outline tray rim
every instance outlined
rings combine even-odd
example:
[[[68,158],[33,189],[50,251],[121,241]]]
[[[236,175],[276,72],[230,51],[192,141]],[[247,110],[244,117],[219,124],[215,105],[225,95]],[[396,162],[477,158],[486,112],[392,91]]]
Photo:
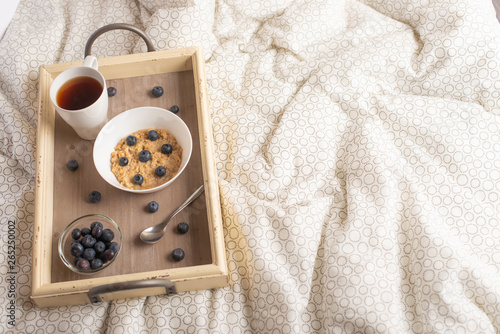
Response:
[[[55,130],[55,110],[49,99],[48,88],[55,77],[67,68],[81,65],[83,61],[70,62],[41,66],[39,72],[38,115],[37,138],[37,160],[35,182],[35,212],[32,257],[32,287],[30,296],[37,306],[42,307],[86,302],[84,296],[93,287],[112,282],[124,282],[141,279],[166,278],[176,284],[177,292],[184,291],[220,287],[229,285],[222,222],[219,190],[215,165],[213,136],[208,111],[208,98],[204,65],[203,49],[197,46],[185,48],[99,58],[99,69],[107,80],[193,70],[197,113],[201,151],[206,153],[201,155],[203,178],[207,199],[207,210],[209,229],[209,236],[212,259],[212,264],[166,269],[147,272],[82,279],[55,283],[51,283],[52,250],[51,243],[53,231],[53,209],[46,210],[53,205],[54,183],[53,185]],[[71,303],[70,298],[61,299],[65,296],[74,296],[79,294],[81,296]],[[131,65],[146,65],[150,65],[149,73],[144,73],[144,67]],[[63,300],[65,304],[58,304]]]

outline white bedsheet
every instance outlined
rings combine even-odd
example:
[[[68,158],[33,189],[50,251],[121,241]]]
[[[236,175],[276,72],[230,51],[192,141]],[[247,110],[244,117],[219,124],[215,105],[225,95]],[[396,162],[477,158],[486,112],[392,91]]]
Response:
[[[351,1],[268,0],[256,1],[143,1],[107,0],[102,2],[30,0],[22,1],[0,46],[0,141],[0,333],[500,333],[500,30],[491,1]],[[44,64],[82,60],[86,40],[98,27],[115,22],[128,22],[144,30],[160,50],[201,44],[205,50],[207,78],[221,196],[230,280],[228,288],[83,305],[38,310],[30,301],[32,230],[35,186],[38,67]],[[93,48],[100,57],[147,51],[138,37],[123,31],[111,31],[97,40]],[[16,235],[14,275],[8,264],[10,233]]]

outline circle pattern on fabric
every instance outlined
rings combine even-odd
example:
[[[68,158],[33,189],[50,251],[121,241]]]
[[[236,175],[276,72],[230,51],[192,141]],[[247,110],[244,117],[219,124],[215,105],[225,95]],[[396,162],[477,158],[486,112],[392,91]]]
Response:
[[[2,323],[4,333],[312,333],[491,332],[500,331],[500,289],[497,278],[500,273],[500,88],[498,36],[490,6],[459,0],[413,3],[386,2],[268,0],[244,4],[234,1],[137,1],[111,0],[99,11],[86,1],[76,0],[63,9],[46,0],[21,3],[5,36],[0,42],[0,129],[0,207],[1,251],[0,305],[10,304],[7,261],[10,221],[15,221],[16,251],[16,327],[8,327],[5,312]],[[38,72],[41,65],[82,60],[85,42],[93,31],[110,22],[130,23],[144,30],[158,50],[202,45],[204,52],[220,193],[230,287],[218,289],[114,301],[106,303],[39,309],[30,301],[33,227],[35,208],[36,133],[38,100]],[[100,58],[147,51],[139,37],[126,31],[111,31],[98,38],[92,47]]]

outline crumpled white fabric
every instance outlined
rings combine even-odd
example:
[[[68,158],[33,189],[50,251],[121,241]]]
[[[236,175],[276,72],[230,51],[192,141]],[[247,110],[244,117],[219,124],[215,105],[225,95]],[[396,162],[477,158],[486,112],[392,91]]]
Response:
[[[102,1],[99,8],[84,1],[40,1],[22,1],[0,45],[0,199],[1,246],[0,315],[2,332],[9,333],[487,333],[500,332],[500,84],[499,75],[500,29],[490,1],[293,1],[289,0],[128,2],[120,0]],[[29,301],[36,156],[36,126],[38,66],[45,64],[82,60],[85,41],[100,26],[115,22],[131,23],[147,32],[159,50],[200,44],[205,50],[207,75],[230,280],[228,288],[85,305],[38,309]],[[130,32],[114,31],[98,38],[93,48],[100,57],[146,51],[144,43]],[[6,263],[9,221],[16,221],[16,327],[8,325],[9,286]]]

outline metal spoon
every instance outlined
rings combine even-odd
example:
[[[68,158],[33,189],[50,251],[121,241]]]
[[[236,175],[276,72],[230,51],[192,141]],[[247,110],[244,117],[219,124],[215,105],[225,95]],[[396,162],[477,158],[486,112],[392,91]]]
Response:
[[[140,237],[141,240],[146,243],[155,243],[161,239],[164,236],[167,225],[170,221],[170,220],[187,206],[201,195],[204,191],[204,187],[203,185],[197,189],[189,198],[176,209],[172,212],[170,216],[163,222],[157,225],[147,228],[141,232]]]

